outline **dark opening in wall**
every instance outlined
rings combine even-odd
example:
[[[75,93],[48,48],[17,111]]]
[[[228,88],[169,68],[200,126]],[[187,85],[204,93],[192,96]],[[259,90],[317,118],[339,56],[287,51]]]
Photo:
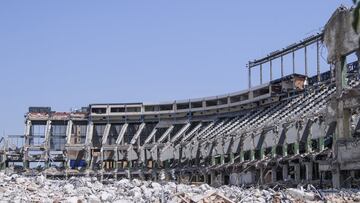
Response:
[[[332,172],[330,171],[326,171],[322,173],[325,173],[323,174],[323,178],[326,180],[332,180]]]
[[[224,159],[225,163],[229,163],[230,161],[230,156],[228,155],[224,155]]]
[[[125,107],[112,107],[111,109],[111,113],[124,112],[125,112]]]
[[[217,100],[208,100],[207,102],[206,100],[206,105],[207,107],[216,106],[217,104]]]
[[[328,136],[324,138],[324,147],[330,149],[332,148],[333,142],[333,137],[332,136]]]
[[[260,160],[262,158],[261,155],[261,150],[255,150],[255,159]]]
[[[87,127],[87,122],[74,121],[72,127],[71,132],[71,136],[70,143],[73,144],[84,144],[86,139]]]
[[[215,160],[215,164],[220,164],[221,162],[221,158],[220,157],[216,157]]]
[[[276,180],[283,180],[283,174],[282,167],[277,167],[276,170]]]
[[[198,101],[200,102],[191,102],[191,108],[202,108],[202,101]]]
[[[93,127],[92,145],[94,147],[101,147],[102,143],[102,139],[103,135],[106,125],[107,124],[95,124]]]
[[[360,170],[354,170],[354,177],[357,181],[358,180],[360,179]]]
[[[311,142],[311,150],[318,151],[319,151],[319,144],[318,139],[312,139]]]
[[[251,152],[250,150],[246,151],[244,153],[244,160],[250,160]]]
[[[230,102],[233,103],[234,103],[247,100],[249,99],[248,93],[240,95],[237,95],[230,97]]]
[[[152,105],[149,105],[145,106],[145,112],[159,111],[159,106]]]
[[[228,103],[228,99],[226,98],[222,98],[218,99],[218,104],[220,105],[224,105]]]
[[[201,182],[204,182],[205,180],[205,175],[199,175],[198,178],[199,176],[199,180],[197,181]]]
[[[169,111],[173,110],[173,105],[171,104],[167,105],[160,105],[160,111]]]
[[[58,121],[56,122],[54,121],[51,126],[50,135],[50,149],[52,150],[56,150],[61,151],[65,149],[66,139],[66,137],[67,123],[63,121]]]
[[[230,180],[229,182],[230,178],[229,175],[224,175],[224,183],[225,185],[229,185],[229,184]]]
[[[278,145],[277,147],[276,145],[276,155],[282,156],[283,154],[283,146]]]
[[[306,169],[305,165],[301,164],[300,165],[300,179],[302,180],[306,180]]]
[[[272,147],[268,147],[267,149],[266,147],[264,154],[265,152],[265,156],[270,156],[272,152]]]
[[[318,180],[320,178],[319,175],[319,164],[315,162],[313,164],[313,170],[312,177],[313,175],[313,180]]]
[[[30,128],[30,135],[27,141],[29,145],[40,145],[44,144],[45,140],[46,127],[46,123],[39,123],[33,122]]]
[[[101,114],[105,114],[106,112],[106,108],[92,108],[91,111],[92,113]]]
[[[136,133],[140,126],[140,123],[130,123],[127,128],[124,134],[123,140],[125,142],[123,143],[130,144],[131,141],[133,137]]]
[[[290,155],[294,155],[295,153],[294,149],[295,145],[294,143],[290,143],[292,144],[288,144],[287,149],[287,154]]]
[[[179,103],[181,104],[176,104],[177,110],[182,110],[190,108],[189,107],[189,103]]]
[[[299,145],[299,153],[304,154],[302,153],[306,153],[306,143],[302,142],[300,142]]]
[[[288,174],[291,179],[295,180],[295,167],[293,165],[289,165],[288,170]]]
[[[141,112],[141,107],[126,107],[126,112]]]
[[[256,97],[264,95],[269,93],[269,88],[267,87],[253,91],[254,98],[255,97]]]

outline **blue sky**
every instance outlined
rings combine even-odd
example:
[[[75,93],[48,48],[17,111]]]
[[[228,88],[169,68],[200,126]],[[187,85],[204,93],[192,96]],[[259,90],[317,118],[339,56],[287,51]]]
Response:
[[[32,1],[0,1],[0,90],[1,94],[0,107],[0,134],[22,134],[24,127],[24,114],[29,106],[49,106],[58,111],[68,111],[72,108],[86,106],[90,103],[109,102],[157,102],[211,96],[247,89],[247,73],[245,66],[248,61],[265,55],[320,31],[332,13],[340,4],[351,5],[351,0],[326,1],[322,0],[305,0],[299,1],[279,0],[273,1],[199,0],[163,1],[159,0],[145,1],[69,1],[44,1],[36,0]],[[322,60],[322,69],[327,69]]]

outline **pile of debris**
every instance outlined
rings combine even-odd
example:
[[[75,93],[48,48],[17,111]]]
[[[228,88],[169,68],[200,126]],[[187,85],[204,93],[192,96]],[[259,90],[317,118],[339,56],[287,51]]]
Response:
[[[333,202],[356,202],[360,201],[360,191],[352,190],[325,190],[319,191],[312,187],[304,189],[295,188],[276,190],[269,188],[265,189],[253,188],[245,188],[233,186],[224,186],[217,188],[213,188],[206,184],[198,185],[191,185],[177,184],[173,182],[167,182],[162,184],[150,181],[146,181],[122,179],[118,181],[111,180],[107,180],[103,183],[99,182],[97,178],[85,177],[72,177],[67,180],[50,180],[41,175],[30,177],[25,177],[17,174],[7,175],[4,173],[0,173],[0,200],[8,202],[89,202],[93,203],[102,202],[186,202],[224,202],[226,203],[239,202],[322,202],[326,200]]]

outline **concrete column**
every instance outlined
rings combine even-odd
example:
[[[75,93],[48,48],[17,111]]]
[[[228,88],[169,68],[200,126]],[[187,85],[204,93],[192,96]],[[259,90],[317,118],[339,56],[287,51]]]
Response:
[[[337,106],[336,112],[337,118],[336,132],[334,138],[333,137],[334,142],[333,147],[334,157],[332,158],[338,159],[337,154],[337,140],[342,139],[346,139],[350,137],[350,121],[351,113],[349,109],[345,109],[343,100],[339,100]],[[336,94],[337,98],[341,98],[343,89],[347,88],[346,79],[347,73],[346,60],[346,56],[340,56],[335,63]],[[341,188],[341,175],[340,168],[338,163],[332,165],[332,183],[334,188]]]
[[[273,146],[271,150],[271,157],[274,157],[272,158],[276,157],[276,146]]]
[[[220,164],[224,164],[225,162],[224,154],[221,154],[220,157]]]
[[[260,159],[261,161],[264,157],[264,149],[262,148],[259,150],[260,154]]]
[[[244,162],[244,153],[241,149],[240,154],[240,162]]]
[[[219,181],[222,186],[224,183],[224,175],[225,174],[221,173],[217,176],[220,177],[220,181]]]
[[[31,120],[27,120],[26,123],[25,130],[25,134],[24,132],[25,136],[24,135],[25,139],[25,146],[30,145],[30,141],[29,138],[31,130],[31,126],[32,126]]]
[[[118,165],[118,159],[119,161],[118,157],[119,159],[118,153],[117,146],[114,150],[114,159],[115,165],[114,164],[115,177],[116,181],[117,179]]]
[[[344,104],[342,100],[338,100],[337,111],[337,118],[336,135],[336,139],[343,138],[348,138],[350,135],[350,118],[351,114],[349,110],[344,108]],[[340,98],[342,94],[343,89],[347,87],[346,80],[347,72],[346,61],[346,57],[342,56],[335,64],[336,80],[336,94],[338,98]]]
[[[204,183],[208,183],[208,178],[207,174],[203,174],[204,179]]]
[[[214,185],[216,178],[215,173],[216,172],[212,171],[210,173],[211,178],[211,182],[210,185]]]
[[[306,171],[306,179],[307,181],[311,181],[313,178],[313,163],[311,162],[307,162],[309,163],[305,163]]]
[[[45,139],[45,168],[48,168],[49,166],[50,156],[49,158],[50,152],[50,140],[52,123],[51,120],[48,120],[46,124]]]
[[[23,167],[24,169],[28,169],[29,168],[28,153],[28,149],[26,148],[24,149],[23,162]]]
[[[293,50],[292,55],[292,63],[293,73],[295,73],[295,53]]]
[[[300,164],[294,164],[294,168],[295,180],[296,182],[300,182],[301,178],[300,175],[301,177],[301,170],[300,172],[301,168],[300,170]]]
[[[305,46],[304,49],[304,56],[305,70],[305,75],[308,76],[308,70],[307,55],[307,46]]]
[[[252,162],[255,158],[255,154],[254,150],[251,150],[250,153],[250,159]]]
[[[100,161],[101,165],[100,163],[101,169],[102,172],[105,167],[105,164],[103,160],[104,160],[104,152],[102,147],[100,150]]]
[[[332,184],[333,188],[337,188],[337,189],[341,188],[341,183],[340,168],[338,164],[334,164],[332,167]]]
[[[312,144],[311,146],[312,142],[310,138],[312,137],[310,135],[306,142],[306,152],[312,152],[313,151],[312,148]]]
[[[262,184],[260,185],[264,184],[264,170],[261,166],[260,171],[259,183]]]
[[[293,148],[294,146],[294,154],[299,154],[299,143],[294,143]]]
[[[283,156],[287,156],[289,154],[287,153],[288,145],[286,144],[283,145],[283,150],[282,154]]]
[[[215,157],[213,155],[211,158],[211,164],[213,167],[216,163]]]
[[[248,79],[249,85],[248,83],[249,90],[251,87],[251,69],[252,68],[248,67]]]
[[[318,40],[316,44],[317,46],[316,50],[317,52],[316,60],[317,62],[317,78],[319,82],[321,80],[320,73],[320,41]]]
[[[263,80],[262,73],[263,71],[262,64],[260,64],[260,84],[263,84]]]
[[[234,154],[232,153],[230,153],[229,157],[230,155],[230,163],[233,164],[234,162]]]
[[[272,166],[271,173],[272,181],[273,183],[277,181],[277,175],[276,170],[277,172],[277,168],[275,165],[273,168]]]
[[[318,141],[318,145],[319,151],[323,151],[324,149],[324,137],[320,137]]]
[[[286,164],[282,166],[282,170],[283,180],[287,180],[288,178],[288,165]]]
[[[90,121],[87,126],[86,138],[85,142],[86,148],[86,153],[85,151],[86,155],[85,156],[87,164],[87,169],[92,168],[91,157],[91,152],[92,154],[91,149],[92,142],[93,130],[93,126],[94,128],[93,122]]]
[[[270,81],[272,81],[273,77],[272,64],[272,60],[270,60]]]
[[[67,144],[71,144],[71,136],[73,121],[71,120],[69,120],[67,124],[66,135],[66,140]]]
[[[283,54],[281,57],[281,77],[285,76],[284,75],[284,69],[283,58]]]

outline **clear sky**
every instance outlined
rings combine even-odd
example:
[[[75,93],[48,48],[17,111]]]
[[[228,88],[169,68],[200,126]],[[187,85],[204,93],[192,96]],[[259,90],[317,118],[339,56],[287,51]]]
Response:
[[[351,5],[351,0],[303,0],[299,1],[279,0],[266,1],[212,0],[184,0],[170,1],[166,0],[136,1],[131,0],[97,1],[82,0],[73,1],[67,0],[59,1],[36,0],[32,1],[0,1],[0,8],[0,130],[1,134],[22,134],[24,127],[24,114],[29,106],[51,106],[53,110],[64,111],[94,103],[107,102],[158,102],[218,95],[247,89],[247,71],[244,66],[250,60],[264,56],[270,52],[287,46],[321,30],[333,12],[340,4]]]

